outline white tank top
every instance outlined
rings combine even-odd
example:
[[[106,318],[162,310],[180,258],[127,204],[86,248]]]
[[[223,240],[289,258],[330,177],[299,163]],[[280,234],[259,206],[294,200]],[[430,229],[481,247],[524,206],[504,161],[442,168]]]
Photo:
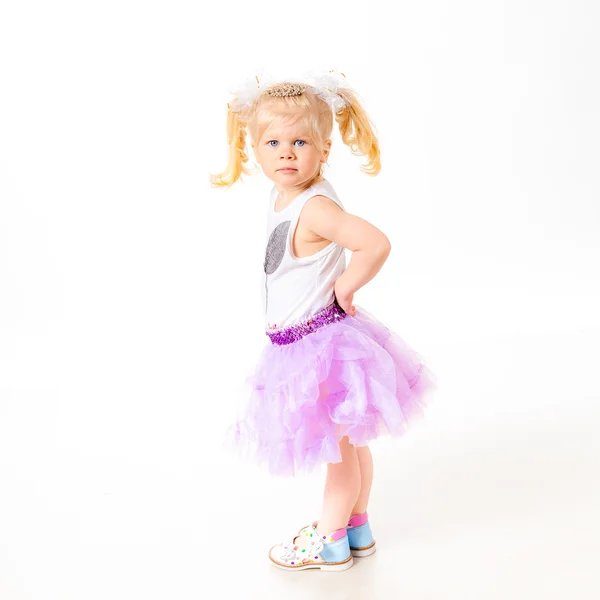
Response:
[[[305,320],[334,301],[334,284],[346,267],[344,247],[333,242],[313,255],[305,257],[296,257],[292,250],[292,240],[302,208],[311,197],[318,195],[326,196],[338,204],[343,210],[343,206],[328,180],[322,180],[307,188],[282,210],[275,212],[274,207],[278,193],[276,185],[272,188],[268,212],[267,227],[268,241],[265,254],[264,269],[263,304],[265,308],[266,329],[270,331],[281,329]]]

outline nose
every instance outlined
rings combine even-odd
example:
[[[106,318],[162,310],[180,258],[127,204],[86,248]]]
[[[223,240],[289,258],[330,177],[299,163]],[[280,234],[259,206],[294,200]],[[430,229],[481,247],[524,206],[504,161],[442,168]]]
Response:
[[[282,147],[281,152],[280,154],[281,158],[293,158],[294,154],[291,148],[286,148]]]

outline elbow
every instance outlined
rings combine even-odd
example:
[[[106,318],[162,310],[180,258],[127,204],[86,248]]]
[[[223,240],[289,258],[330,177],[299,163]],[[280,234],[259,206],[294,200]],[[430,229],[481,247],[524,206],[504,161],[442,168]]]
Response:
[[[391,243],[389,239],[384,235],[379,245],[379,252],[386,260],[389,255],[391,251]]]

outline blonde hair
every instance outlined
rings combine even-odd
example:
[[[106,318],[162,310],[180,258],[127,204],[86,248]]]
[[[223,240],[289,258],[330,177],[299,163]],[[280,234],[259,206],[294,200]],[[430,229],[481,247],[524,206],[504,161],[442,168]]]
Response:
[[[209,174],[212,187],[230,187],[244,174],[249,175],[253,174],[248,167],[249,158],[246,152],[246,139],[248,134],[256,144],[262,135],[274,121],[280,120],[285,124],[293,124],[301,120],[307,125],[312,140],[319,151],[323,150],[322,142],[330,137],[333,127],[333,112],[327,103],[315,93],[306,92],[296,96],[272,96],[263,93],[256,100],[245,115],[233,110],[228,103],[227,122],[227,141],[229,148],[229,158],[227,166],[221,174]],[[379,143],[367,114],[354,91],[345,87],[341,92],[348,101],[346,107],[336,113],[335,117],[343,143],[348,146],[354,155],[367,157],[367,162],[360,167],[365,174],[376,176],[381,170]],[[322,163],[315,179],[322,177],[324,165]]]

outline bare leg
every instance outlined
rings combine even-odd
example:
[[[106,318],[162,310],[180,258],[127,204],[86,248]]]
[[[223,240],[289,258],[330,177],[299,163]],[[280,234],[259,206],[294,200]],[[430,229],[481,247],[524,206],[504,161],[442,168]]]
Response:
[[[360,471],[361,479],[361,486],[358,498],[353,508],[350,516],[366,512],[370,494],[373,478],[373,462],[371,452],[368,446],[356,448]]]
[[[360,469],[357,454],[357,449],[349,443],[348,437],[344,437],[340,442],[340,449],[342,456],[342,463],[328,463],[323,504],[322,515],[317,527],[320,535],[327,535],[338,529],[346,527],[353,508],[356,504],[361,488],[361,480]]]

